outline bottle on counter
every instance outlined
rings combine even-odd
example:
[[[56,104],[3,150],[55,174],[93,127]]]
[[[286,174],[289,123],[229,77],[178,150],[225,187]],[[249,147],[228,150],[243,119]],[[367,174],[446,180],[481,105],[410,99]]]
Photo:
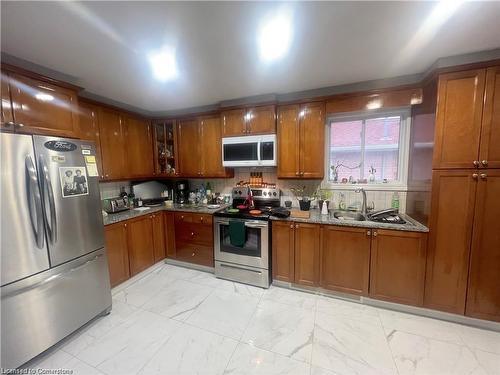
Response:
[[[397,191],[393,193],[391,201],[391,206],[394,210],[395,209],[399,210],[399,202],[400,204],[399,198],[399,194]]]
[[[132,207],[134,205],[135,195],[132,187],[131,186],[130,193],[128,195],[128,202],[130,207]]]

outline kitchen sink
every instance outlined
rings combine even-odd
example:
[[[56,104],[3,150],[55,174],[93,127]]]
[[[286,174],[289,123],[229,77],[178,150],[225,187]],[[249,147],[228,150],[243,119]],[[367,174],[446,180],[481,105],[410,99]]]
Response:
[[[337,219],[341,220],[354,221],[365,221],[366,219],[364,215],[359,212],[343,211],[336,211],[332,215]]]

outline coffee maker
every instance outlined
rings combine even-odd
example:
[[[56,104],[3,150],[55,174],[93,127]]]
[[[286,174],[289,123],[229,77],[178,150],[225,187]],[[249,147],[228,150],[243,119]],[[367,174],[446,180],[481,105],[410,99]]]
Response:
[[[175,182],[175,203],[182,204],[186,204],[188,203],[189,193],[189,185],[187,180],[181,180]]]

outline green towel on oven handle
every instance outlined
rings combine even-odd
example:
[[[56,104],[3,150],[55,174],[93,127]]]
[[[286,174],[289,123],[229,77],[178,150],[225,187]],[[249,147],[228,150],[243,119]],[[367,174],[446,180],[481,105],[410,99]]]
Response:
[[[230,241],[231,245],[239,247],[243,247],[245,243],[246,237],[245,223],[241,221],[229,221],[229,233]]]

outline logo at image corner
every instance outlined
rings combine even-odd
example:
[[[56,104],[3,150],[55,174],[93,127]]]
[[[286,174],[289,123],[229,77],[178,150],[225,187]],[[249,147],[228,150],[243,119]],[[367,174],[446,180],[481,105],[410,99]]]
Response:
[[[77,145],[71,142],[58,140],[59,141],[48,141],[44,143],[44,146],[49,149],[55,151],[66,152],[73,151],[77,149]]]

